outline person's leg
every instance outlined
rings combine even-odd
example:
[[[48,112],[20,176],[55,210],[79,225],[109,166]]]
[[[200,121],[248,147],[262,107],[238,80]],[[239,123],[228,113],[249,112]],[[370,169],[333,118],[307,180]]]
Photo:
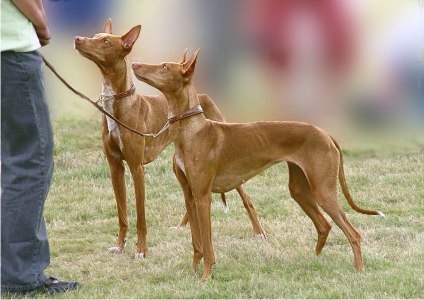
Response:
[[[43,272],[49,264],[50,260],[49,246],[43,214],[44,203],[48,193],[53,170],[53,140],[50,119],[45,95],[42,68],[42,60],[37,52],[18,53],[10,52],[2,52],[1,59],[1,168],[2,173],[1,182],[1,292],[19,292],[33,289],[44,283],[48,278]]]

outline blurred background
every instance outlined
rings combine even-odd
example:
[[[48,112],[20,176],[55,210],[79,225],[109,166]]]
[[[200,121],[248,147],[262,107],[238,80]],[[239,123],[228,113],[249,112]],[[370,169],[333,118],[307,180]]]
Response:
[[[96,65],[78,54],[73,47],[73,37],[77,35],[90,37],[102,30],[105,20],[112,17],[114,35],[124,35],[133,25],[142,24],[142,32],[130,55],[129,60],[151,63],[179,60],[185,48],[189,48],[190,55],[196,48],[201,48],[194,81],[198,92],[209,94],[218,105],[228,121],[285,120],[298,120],[310,122],[330,130],[352,125],[367,128],[391,126],[421,129],[424,118],[424,0],[189,0],[44,0],[53,40],[42,52],[65,78],[76,87],[94,99],[98,98],[101,88],[101,77]],[[46,82],[53,118],[68,116],[79,118],[101,118],[97,111],[66,89],[47,69]],[[155,94],[159,91],[133,78],[139,94]]]

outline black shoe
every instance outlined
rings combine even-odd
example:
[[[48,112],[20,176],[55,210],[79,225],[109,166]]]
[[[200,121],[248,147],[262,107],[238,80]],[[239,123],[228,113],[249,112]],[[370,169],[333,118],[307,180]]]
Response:
[[[54,294],[63,293],[76,289],[80,286],[78,282],[71,282],[59,281],[58,279],[51,277],[49,277],[40,287],[40,291],[45,292],[46,292],[51,295]]]
[[[30,298],[34,297],[38,294],[43,293],[47,293],[51,295],[55,294],[64,293],[76,289],[80,286],[78,282],[64,282],[50,276],[45,282],[36,288],[24,291],[12,292],[1,292],[1,297],[19,298],[24,297],[30,297]]]

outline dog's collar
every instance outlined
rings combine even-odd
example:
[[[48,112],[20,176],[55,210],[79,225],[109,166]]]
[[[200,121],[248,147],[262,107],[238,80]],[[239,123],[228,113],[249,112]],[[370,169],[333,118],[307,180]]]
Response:
[[[136,89],[134,84],[132,84],[131,88],[125,92],[112,95],[107,95],[101,94],[99,98],[99,101],[106,101],[110,100],[121,99],[130,96],[134,94]]]
[[[171,124],[183,119],[199,114],[204,112],[203,111],[202,106],[198,105],[197,106],[190,109],[176,116],[172,117],[168,119],[169,123]]]

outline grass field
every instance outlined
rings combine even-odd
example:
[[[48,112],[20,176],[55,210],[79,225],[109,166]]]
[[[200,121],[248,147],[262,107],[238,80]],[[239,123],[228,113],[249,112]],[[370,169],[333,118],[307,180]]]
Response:
[[[365,271],[355,272],[353,262],[353,253],[347,240],[339,228],[334,225],[325,248],[319,258],[313,254],[317,235],[312,222],[289,196],[287,167],[283,164],[276,165],[248,182],[245,186],[255,205],[264,228],[269,235],[265,243],[254,237],[249,219],[237,194],[233,191],[228,194],[229,214],[224,214],[218,195],[214,195],[212,206],[213,239],[217,262],[214,268],[214,277],[205,284],[200,283],[202,264],[194,276],[190,270],[192,251],[189,229],[169,229],[177,224],[184,212],[182,193],[171,169],[172,147],[168,147],[156,161],[146,166],[146,201],[149,255],[146,259],[136,260],[132,258],[136,241],[135,226],[135,204],[133,186],[127,171],[130,229],[125,253],[118,255],[107,254],[106,249],[114,244],[118,225],[108,166],[102,150],[99,121],[77,121],[70,119],[55,121],[55,175],[45,210],[51,246],[52,261],[47,273],[63,279],[80,281],[83,285],[80,290],[58,297],[85,298],[424,298],[424,138],[412,137],[396,143],[377,142],[373,139],[358,138],[346,139],[340,142],[345,154],[345,167],[348,184],[355,201],[362,207],[381,210],[386,214],[386,218],[358,214],[351,209],[342,196],[340,201],[350,220],[361,234]]]

